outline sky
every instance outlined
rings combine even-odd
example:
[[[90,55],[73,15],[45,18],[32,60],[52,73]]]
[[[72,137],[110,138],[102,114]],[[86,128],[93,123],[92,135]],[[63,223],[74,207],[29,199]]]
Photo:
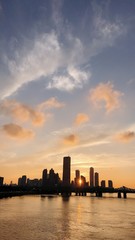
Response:
[[[71,156],[71,162],[72,180],[75,176],[75,170],[79,169],[89,182],[89,167],[94,167],[95,171],[99,173],[100,180],[113,180],[114,186],[119,187],[123,186],[135,188],[135,13],[135,0],[129,0],[34,0],[0,0],[0,176],[4,177],[4,183],[17,183],[19,177],[25,174],[30,179],[42,177],[42,170],[52,168],[62,176],[63,156]]]

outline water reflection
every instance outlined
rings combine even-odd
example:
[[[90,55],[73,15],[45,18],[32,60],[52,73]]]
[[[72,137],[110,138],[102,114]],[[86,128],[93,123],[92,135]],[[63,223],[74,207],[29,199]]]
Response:
[[[36,239],[45,240],[81,240],[96,239],[100,240],[107,239],[107,240],[134,239],[135,233],[134,227],[135,221],[135,199],[126,199],[109,198],[105,197],[101,199],[88,196],[87,197],[77,196],[65,197],[57,196],[53,197],[26,196],[3,200],[0,203],[0,239],[5,240],[9,239],[12,240],[38,240]]]

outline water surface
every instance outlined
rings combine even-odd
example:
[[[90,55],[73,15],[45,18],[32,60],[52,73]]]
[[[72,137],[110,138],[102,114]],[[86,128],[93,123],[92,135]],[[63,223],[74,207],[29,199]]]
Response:
[[[119,199],[115,197],[107,197],[99,198],[87,196],[88,197],[76,196],[72,196],[69,198],[62,198],[61,196],[49,197],[47,196],[43,198],[40,196],[28,196],[16,197],[8,199],[4,199],[0,200],[0,240],[67,240],[74,239],[80,240],[97,239],[101,240],[105,239],[109,240],[126,240],[135,239],[135,198],[130,196],[126,199]]]

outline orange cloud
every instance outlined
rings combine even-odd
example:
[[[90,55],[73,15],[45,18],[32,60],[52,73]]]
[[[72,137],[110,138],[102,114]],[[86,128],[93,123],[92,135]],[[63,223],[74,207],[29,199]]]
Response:
[[[45,121],[47,117],[47,115],[45,116],[46,115],[42,112],[35,110],[32,108],[24,104],[16,102],[15,100],[10,101],[6,100],[5,101],[1,103],[0,108],[1,112],[5,114],[5,115],[9,115],[18,120],[22,122],[31,121],[33,125],[37,126],[41,126]]]
[[[120,96],[124,95],[121,92],[114,90],[114,86],[109,82],[105,83],[101,83],[95,88],[91,90],[90,91],[90,99],[93,103],[97,105],[102,103],[103,102],[105,106],[105,108],[107,112],[108,113],[120,107]]]
[[[51,98],[46,101],[42,103],[38,106],[38,109],[42,110],[43,109],[59,108],[61,108],[65,106],[65,104],[61,102],[60,102],[54,97]]]
[[[131,141],[135,139],[135,132],[131,131],[126,131],[128,132],[121,133],[116,136],[116,139],[119,141],[123,142],[127,142]]]
[[[89,118],[87,114],[81,113],[77,114],[77,115],[75,119],[75,124],[77,125],[81,125],[83,123],[88,122]]]
[[[76,145],[79,141],[79,140],[78,136],[74,135],[75,134],[71,134],[69,135],[64,137],[63,140],[64,145],[73,146],[71,145]]]
[[[14,139],[24,140],[29,139],[34,137],[34,135],[33,131],[26,129],[25,129],[20,126],[16,124],[10,123],[11,124],[7,124],[2,126],[2,130],[10,137]]]

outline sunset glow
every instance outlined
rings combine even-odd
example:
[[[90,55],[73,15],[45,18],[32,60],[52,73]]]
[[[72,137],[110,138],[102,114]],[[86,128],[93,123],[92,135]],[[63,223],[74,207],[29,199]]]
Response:
[[[41,179],[43,169],[54,169],[62,177],[62,166],[63,156],[71,155],[71,180],[75,178],[75,170],[79,169],[82,175],[86,177],[87,182],[89,182],[89,170],[92,166],[99,174],[99,179],[112,179],[115,187],[125,186],[135,188],[135,65],[135,48],[134,44],[135,34],[135,1],[97,1],[82,0],[76,1],[33,1],[4,1],[0,1],[0,28],[1,32],[0,51],[0,176],[4,177],[4,183],[17,183],[19,176],[26,175],[31,179],[36,178]],[[80,178],[79,185],[83,184]]]

